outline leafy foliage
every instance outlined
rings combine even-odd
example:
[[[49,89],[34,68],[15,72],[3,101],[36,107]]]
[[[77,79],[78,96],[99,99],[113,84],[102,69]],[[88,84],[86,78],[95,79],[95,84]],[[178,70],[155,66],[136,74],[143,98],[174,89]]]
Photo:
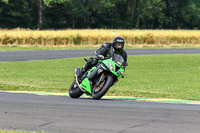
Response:
[[[8,0],[2,0],[0,1],[4,2],[8,4]]]
[[[140,0],[30,0],[0,0],[0,28],[14,28],[18,27],[36,29],[34,28],[55,29],[62,29],[71,28],[75,29],[90,28],[127,29],[192,29],[200,29],[200,1],[196,0]]]

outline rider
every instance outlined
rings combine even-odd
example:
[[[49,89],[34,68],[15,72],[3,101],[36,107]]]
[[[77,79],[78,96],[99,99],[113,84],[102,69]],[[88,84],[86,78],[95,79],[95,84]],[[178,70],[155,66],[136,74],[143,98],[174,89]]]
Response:
[[[109,58],[111,57],[111,53],[114,52],[116,54],[117,54],[121,55],[124,59],[125,63],[125,67],[128,66],[127,59],[127,54],[125,50],[123,50],[124,46],[124,42],[125,42],[123,38],[121,37],[116,37],[114,38],[112,43],[105,43],[98,49],[93,53],[95,54],[97,58],[95,58],[91,57],[87,62],[81,69],[80,73],[78,77],[81,78],[84,73],[91,67],[97,64],[99,59],[101,59],[101,60],[105,58],[105,57]]]

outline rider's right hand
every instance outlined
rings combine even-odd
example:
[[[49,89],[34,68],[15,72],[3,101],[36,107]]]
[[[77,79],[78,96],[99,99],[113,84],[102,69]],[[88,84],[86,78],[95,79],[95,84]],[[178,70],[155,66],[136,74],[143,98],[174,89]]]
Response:
[[[103,60],[104,58],[104,56],[102,55],[97,55],[97,58]]]

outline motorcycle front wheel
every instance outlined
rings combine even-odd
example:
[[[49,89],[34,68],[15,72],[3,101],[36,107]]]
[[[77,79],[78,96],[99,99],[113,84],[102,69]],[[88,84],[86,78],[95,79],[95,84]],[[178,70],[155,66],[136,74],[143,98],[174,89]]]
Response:
[[[97,100],[98,99],[99,99],[104,96],[111,86],[112,86],[113,82],[113,77],[111,75],[107,75],[105,79],[100,85],[101,86],[95,87],[93,88],[92,93],[92,98]]]
[[[74,80],[69,90],[69,96],[72,98],[78,98],[84,93],[79,89],[78,85],[77,85],[75,80]]]

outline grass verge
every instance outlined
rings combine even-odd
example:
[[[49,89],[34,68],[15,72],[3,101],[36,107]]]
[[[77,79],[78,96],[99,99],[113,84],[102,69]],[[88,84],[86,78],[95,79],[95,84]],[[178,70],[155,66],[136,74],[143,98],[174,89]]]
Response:
[[[175,54],[173,55],[145,55],[129,56],[128,59],[129,66],[127,67],[125,79],[120,79],[118,83],[113,86],[108,92],[107,95],[114,96],[134,96],[141,97],[164,98],[187,99],[191,99],[200,100],[200,77],[200,65],[199,58],[200,60],[200,55],[196,54],[189,55]],[[70,59],[63,59],[49,60],[39,61],[17,62],[0,62],[0,89],[14,91],[12,90],[25,91],[35,91],[58,92],[67,92],[69,87],[73,81],[74,71],[75,66],[81,66],[85,64],[83,58],[72,58]]]
[[[34,130],[34,132],[22,131],[12,131],[4,130],[0,130],[0,133],[48,133],[46,132],[42,132],[44,131],[39,132],[35,132]]]
[[[1,46],[0,44],[0,51],[5,51],[22,50],[64,50],[81,49],[97,49],[102,45],[91,45],[87,44],[89,45],[65,45],[51,46],[35,45],[29,46],[31,45],[17,45]],[[125,49],[143,49],[141,48],[150,49],[158,49],[163,48],[167,49],[172,48],[174,49],[179,48],[185,49],[186,48],[190,48],[194,49],[196,48],[200,48],[200,45],[188,45],[184,44],[176,45],[178,44],[164,45],[159,45],[142,44],[138,45],[131,45],[125,46]]]
[[[9,46],[0,46],[0,51],[5,51],[20,50],[65,50],[80,49],[97,49],[97,48],[101,46],[99,45],[93,45],[95,46],[87,45],[74,45],[58,46],[49,46],[35,45],[31,46],[27,45],[21,45],[23,46],[17,45],[16,46],[14,45],[15,46],[11,45]]]

